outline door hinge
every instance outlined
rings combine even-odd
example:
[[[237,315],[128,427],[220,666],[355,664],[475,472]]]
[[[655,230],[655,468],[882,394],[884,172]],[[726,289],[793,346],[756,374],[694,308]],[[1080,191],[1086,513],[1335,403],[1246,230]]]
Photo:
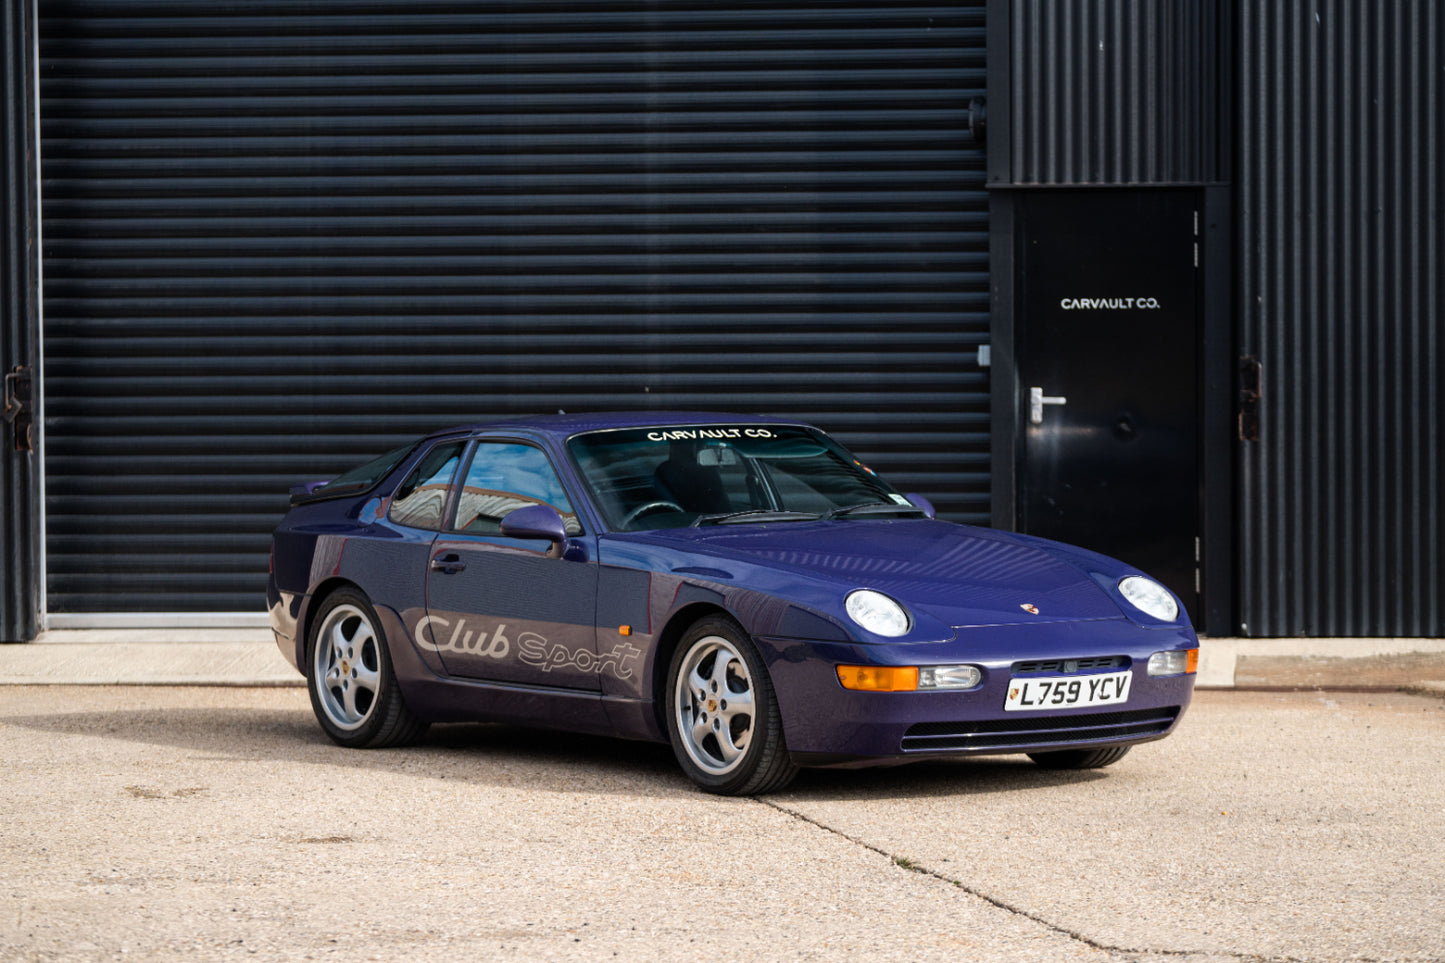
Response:
[[[1238,399],[1237,428],[1239,442],[1255,442],[1259,440],[1259,408],[1262,397],[1262,363],[1251,355],[1245,355],[1240,358],[1238,373]]]
[[[1194,573],[1195,593],[1196,597],[1202,595],[1202,567],[1201,563],[1202,559],[1202,540],[1197,534],[1194,539],[1194,558],[1195,564]]]
[[[986,102],[984,98],[975,97],[968,102],[968,129],[975,144],[980,146],[986,143],[987,115]]]
[[[33,426],[32,379],[28,366],[18,365],[4,377],[4,420],[13,426],[13,450],[17,452],[28,452],[33,450],[32,430]]]

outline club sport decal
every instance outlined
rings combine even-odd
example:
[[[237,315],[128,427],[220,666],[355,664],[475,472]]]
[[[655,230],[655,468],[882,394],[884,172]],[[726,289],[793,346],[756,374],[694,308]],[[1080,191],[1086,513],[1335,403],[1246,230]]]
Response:
[[[446,629],[451,626],[448,620],[427,615],[418,622],[413,638],[419,647],[438,653],[447,652],[499,659],[505,658],[510,653],[510,641],[504,633],[505,624],[498,625],[489,638],[486,631],[477,632],[466,628],[466,619],[459,619],[446,643],[433,642],[426,637],[428,628]],[[444,636],[444,632],[434,632],[438,640]],[[533,633],[525,633],[519,639],[519,645],[522,638]]]
[[[619,642],[609,652],[596,653],[586,649],[574,649],[560,643],[553,643],[537,633],[526,631],[516,636],[516,660],[547,672],[562,668],[599,674],[608,673],[623,681],[632,678],[634,665],[643,652],[628,642]],[[419,620],[413,639],[420,648],[437,653],[449,652],[502,660],[512,654],[512,640],[505,634],[506,623],[499,624],[489,631],[468,629],[466,619],[459,619],[454,626],[446,619],[428,615]],[[437,642],[427,637],[429,627],[436,639],[446,638],[446,642]],[[445,632],[449,627],[451,631],[449,638]]]

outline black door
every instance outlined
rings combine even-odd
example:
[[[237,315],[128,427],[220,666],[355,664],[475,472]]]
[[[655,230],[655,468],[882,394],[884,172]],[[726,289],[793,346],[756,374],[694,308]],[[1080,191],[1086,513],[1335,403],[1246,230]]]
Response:
[[[1021,418],[1025,437],[1021,450],[1019,506],[1021,530],[1087,547],[1135,564],[1173,589],[1197,619],[1196,537],[1198,532],[1197,395],[1197,192],[1187,190],[1043,192],[1020,197],[1016,236],[1019,303],[1017,347]]]

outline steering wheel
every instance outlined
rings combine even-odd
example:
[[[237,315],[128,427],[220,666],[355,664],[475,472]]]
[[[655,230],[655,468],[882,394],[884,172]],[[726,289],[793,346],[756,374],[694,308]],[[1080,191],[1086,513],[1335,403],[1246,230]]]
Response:
[[[680,506],[673,502],[664,500],[643,503],[626,514],[621,523],[622,527],[626,527],[643,515],[662,509],[670,509],[677,512],[685,511]]]

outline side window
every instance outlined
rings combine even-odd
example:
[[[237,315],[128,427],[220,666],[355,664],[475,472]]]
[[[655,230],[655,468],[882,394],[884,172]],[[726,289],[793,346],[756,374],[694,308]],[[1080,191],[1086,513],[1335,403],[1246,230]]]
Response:
[[[519,508],[539,504],[549,505],[562,515],[568,535],[582,534],[581,526],[556,474],[543,451],[525,444],[481,442],[476,448],[459,498],[455,529],[476,534],[499,534],[502,519]]]
[[[422,458],[394,494],[390,512],[390,519],[399,524],[417,528],[439,530],[442,526],[442,520],[448,493],[462,454],[464,443],[457,442],[437,445]]]

